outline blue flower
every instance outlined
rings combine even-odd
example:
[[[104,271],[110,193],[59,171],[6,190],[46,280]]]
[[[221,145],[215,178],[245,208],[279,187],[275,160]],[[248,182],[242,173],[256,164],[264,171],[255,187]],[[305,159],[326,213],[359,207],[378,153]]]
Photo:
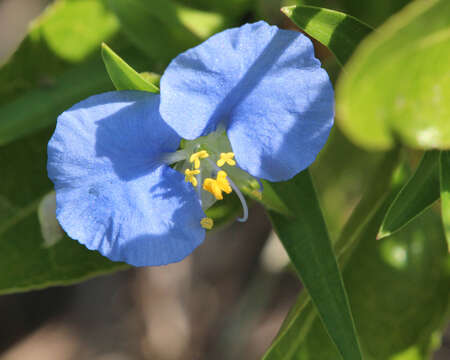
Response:
[[[161,78],[161,95],[132,91],[109,92],[91,97],[79,103],[59,116],[56,129],[48,147],[48,175],[55,184],[58,221],[70,237],[116,261],[124,261],[135,266],[160,265],[181,260],[195,249],[204,239],[205,231],[213,226],[212,220],[206,217],[204,211],[227,194],[235,192],[243,204],[243,221],[247,218],[248,210],[239,188],[262,178],[273,181],[287,180],[310,165],[325,143],[333,122],[333,91],[327,75],[314,55],[312,43],[303,35],[258,22],[222,32],[174,59]],[[180,138],[187,139],[180,148]]]
[[[181,54],[172,61],[161,78],[161,116],[181,137],[191,140],[225,128],[238,165],[254,177],[275,181],[287,180],[309,166],[323,147],[333,124],[334,110],[334,95],[327,73],[321,68],[319,60],[315,58],[313,45],[307,37],[298,32],[279,29],[261,21],[224,31],[213,36],[200,45]]]
[[[59,116],[55,132],[48,145],[48,175],[55,185],[57,208],[57,219],[70,237],[116,261],[124,261],[135,266],[158,265],[179,261],[192,252],[204,240],[205,230],[199,224],[205,216],[193,187],[184,181],[184,176],[164,163],[164,154],[176,151],[180,141],[179,136],[164,123],[158,112],[159,96],[144,92],[122,91],[105,93],[91,97],[79,103]]]

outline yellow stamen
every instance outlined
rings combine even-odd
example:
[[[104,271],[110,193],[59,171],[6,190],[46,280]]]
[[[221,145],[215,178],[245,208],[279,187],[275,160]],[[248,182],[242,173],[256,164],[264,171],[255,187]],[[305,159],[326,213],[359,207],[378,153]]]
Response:
[[[196,174],[197,176],[200,172],[200,170],[194,170],[186,169],[185,172],[185,181],[188,182],[190,182],[195,188],[198,184],[198,182],[195,176]]]
[[[206,217],[201,219],[200,223],[202,227],[208,230],[211,230],[213,228],[214,224],[214,223],[213,219]]]
[[[236,164],[237,163],[233,160],[234,156],[234,154],[233,152],[230,152],[226,153],[222,153],[220,154],[220,158],[217,162],[217,166],[222,167],[225,163],[231,166],[235,166]]]
[[[216,181],[219,186],[221,190],[228,194],[232,193],[232,189],[227,179],[227,175],[225,171],[219,171],[216,178]]]
[[[216,179],[208,178],[204,180],[203,187],[204,190],[209,192],[214,195],[217,200],[222,200],[223,198],[222,191],[228,194],[232,192],[232,189],[227,179],[227,175],[225,171],[219,171],[217,175]]]
[[[191,155],[189,161],[192,163],[194,163],[194,168],[197,169],[200,167],[200,159],[203,159],[209,157],[209,155],[207,151],[205,150],[201,150],[201,151],[194,153]]]
[[[204,181],[203,186],[203,190],[207,191],[214,195],[217,200],[221,200],[223,199],[222,192],[218,184],[217,185],[217,181],[211,178],[206,178]]]

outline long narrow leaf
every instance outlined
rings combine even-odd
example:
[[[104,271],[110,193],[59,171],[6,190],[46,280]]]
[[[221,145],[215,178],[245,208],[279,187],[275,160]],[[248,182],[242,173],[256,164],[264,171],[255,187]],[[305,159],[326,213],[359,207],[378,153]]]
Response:
[[[317,308],[323,323],[333,341],[344,359],[361,359],[361,353],[345,289],[328,234],[312,181],[308,170],[302,172],[289,182],[267,184],[266,187],[271,187],[288,208],[293,217],[288,217],[273,211],[269,211],[273,225],[289,256]],[[267,353],[265,360],[280,359],[281,353],[274,351]],[[283,353],[282,359],[289,359],[287,355]]]
[[[439,199],[439,180],[438,169],[439,151],[430,151],[425,153],[417,169],[405,186],[403,187],[390,206],[381,225],[377,240],[388,236],[399,230],[429,207]]]
[[[439,226],[439,221],[433,212],[429,212],[408,227],[382,242],[375,241],[375,237],[386,210],[393,198],[384,196],[381,204],[368,216],[368,220],[357,236],[356,246],[343,269],[343,276],[349,292],[349,296],[365,359],[378,360],[410,359],[419,360],[431,359],[430,353],[434,348],[443,326],[448,297],[448,277],[445,266],[446,252],[442,242],[443,235]],[[326,333],[316,314],[311,302],[305,303],[301,295],[294,307],[296,316],[291,318],[284,336],[278,340],[277,347],[279,354],[278,359],[324,360],[337,359],[339,355]],[[283,351],[287,352],[287,357],[282,356]],[[406,256],[398,256],[399,252]]]
[[[309,174],[303,173],[296,177],[292,184],[273,184],[264,194],[276,194],[275,202],[285,204],[297,216],[292,221],[271,210],[270,215],[279,235],[304,283],[309,292],[310,298],[304,293],[285,321],[279,335],[265,355],[264,360],[291,359],[296,358],[299,344],[306,335],[307,330],[299,332],[303,325],[311,325],[316,317],[316,312],[306,312],[302,310],[314,308],[309,300],[312,298],[316,305],[325,327],[345,359],[360,359],[361,354],[350,310],[339,270],[327,233],[326,228]],[[370,27],[345,14],[330,10],[306,6],[283,7],[282,11],[307,34],[328,46],[335,55],[339,64],[343,65],[351,55],[360,41],[371,31]],[[313,278],[318,275],[322,277],[322,283]],[[297,194],[292,194],[294,187],[298,185]],[[327,272],[331,272],[334,276],[328,277]],[[333,295],[324,295],[331,291]],[[340,314],[335,313],[341,307]],[[309,314],[304,318],[301,314]],[[302,268],[307,266],[307,272]],[[316,272],[312,271],[316,265]]]
[[[450,151],[442,151],[440,155],[439,167],[440,171],[440,187],[442,220],[447,241],[449,252],[450,250]]]
[[[309,6],[292,6],[282,8],[283,12],[298,26],[309,35],[329,48],[334,54],[340,65],[344,65],[347,61],[361,40],[369,34],[372,30],[370,26],[351,16],[340,12],[327,9]]]
[[[391,176],[397,164],[399,152],[397,149],[386,154],[375,171],[360,202],[355,209],[340,236],[336,245],[336,249],[341,267],[343,266],[351,255],[349,249],[353,249],[360,238],[358,234],[366,227],[367,223],[371,217],[367,214],[373,214],[381,205],[385,201],[385,195],[391,181]],[[311,299],[306,292],[302,292],[298,300],[289,313],[283,324],[277,337],[272,345],[266,354],[265,360],[271,360],[284,359],[282,355],[287,352],[291,355],[285,359],[289,359],[298,353],[299,347],[304,341],[314,322],[317,314],[312,304]],[[365,213],[368,219],[363,218]]]

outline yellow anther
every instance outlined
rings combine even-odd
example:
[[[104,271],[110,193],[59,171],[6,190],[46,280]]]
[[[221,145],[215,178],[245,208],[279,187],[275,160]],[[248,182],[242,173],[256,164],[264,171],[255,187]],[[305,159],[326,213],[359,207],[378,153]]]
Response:
[[[197,169],[200,167],[200,159],[203,159],[209,157],[209,155],[207,151],[206,150],[202,150],[200,151],[195,153],[191,155],[189,161],[192,163],[194,163],[194,168]]]
[[[207,191],[214,195],[217,200],[221,200],[223,199],[222,192],[218,184],[217,185],[217,181],[211,178],[206,178],[204,181],[203,186],[203,190]]]
[[[186,182],[190,182],[195,188],[198,184],[197,178],[194,176],[200,174],[200,170],[194,170],[186,169],[185,172],[185,180]]]
[[[208,230],[211,230],[213,228],[214,224],[214,223],[213,219],[206,217],[201,219],[200,223],[202,227]]]
[[[219,171],[216,178],[216,181],[219,186],[221,190],[228,194],[232,193],[232,189],[227,179],[227,175],[225,171]]]
[[[219,171],[217,175],[216,179],[208,178],[204,180],[203,187],[204,190],[209,192],[214,195],[217,200],[222,200],[223,198],[222,191],[228,194],[232,192],[232,189],[227,179],[227,175],[225,171]]]
[[[234,156],[234,154],[233,152],[230,152],[226,153],[222,153],[220,154],[220,158],[217,162],[217,166],[222,167],[225,163],[231,166],[235,166],[236,164],[235,160],[233,160]]]

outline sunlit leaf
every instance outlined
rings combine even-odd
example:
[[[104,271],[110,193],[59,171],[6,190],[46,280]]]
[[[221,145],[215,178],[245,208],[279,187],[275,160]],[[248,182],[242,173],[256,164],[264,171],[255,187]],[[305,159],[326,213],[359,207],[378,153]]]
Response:
[[[118,22],[114,14],[104,7],[103,1],[97,0],[66,1],[62,0],[50,5],[43,14],[33,21],[28,33],[16,52],[0,69],[0,144],[5,144],[54,123],[59,113],[83,98],[98,92],[109,90],[111,86],[100,61],[91,58],[92,54],[99,54],[100,42],[115,37],[118,31]]]
[[[179,5],[175,8],[177,9],[177,14],[182,24],[193,33],[201,39],[205,39],[215,33],[224,28],[226,20],[224,16],[215,12],[207,11],[202,11],[195,9]]]
[[[98,51],[98,47],[101,42],[111,38],[119,29],[119,22],[115,15],[105,7],[103,1],[93,0],[79,0],[75,1],[59,1],[49,8],[44,16],[44,21],[38,20],[33,26],[30,36],[42,36],[49,48],[55,55],[65,60],[72,62],[78,62],[84,59],[94,51]]]
[[[392,147],[397,139],[412,147],[424,149],[450,148],[450,88],[448,84],[450,77],[450,68],[447,60],[450,56],[450,15],[450,2],[446,0],[420,0],[414,2],[395,15],[363,41],[347,65],[337,85],[337,118],[342,130],[358,145],[372,149],[386,149]]]

